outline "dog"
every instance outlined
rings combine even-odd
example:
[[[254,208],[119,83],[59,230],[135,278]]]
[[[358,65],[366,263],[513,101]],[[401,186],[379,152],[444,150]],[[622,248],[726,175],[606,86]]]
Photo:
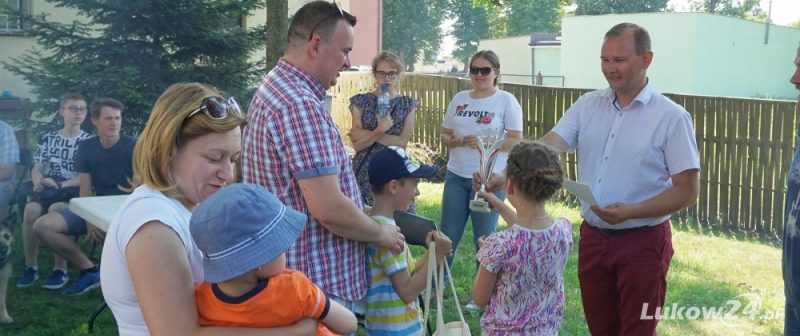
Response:
[[[13,229],[3,223],[0,223],[0,323],[12,323],[13,319],[8,314],[6,305],[7,283],[12,274],[12,265],[11,258],[13,242]]]

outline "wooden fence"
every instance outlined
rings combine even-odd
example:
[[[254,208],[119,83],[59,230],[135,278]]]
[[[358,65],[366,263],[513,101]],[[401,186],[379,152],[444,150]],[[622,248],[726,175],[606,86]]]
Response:
[[[697,219],[699,223],[722,227],[735,231],[752,231],[777,235],[782,235],[786,177],[795,149],[796,102],[790,101],[664,94],[681,105],[692,115],[694,123],[702,170],[700,174],[700,194],[697,203],[677,215],[682,218],[687,215]],[[448,151],[439,140],[444,113],[452,97],[459,91],[471,89],[469,80],[441,76],[409,74],[403,77],[399,91],[420,101],[421,105],[416,111],[415,128],[411,141],[424,144],[446,156]],[[511,84],[502,84],[502,89],[512,93],[521,104],[523,113],[523,134],[526,139],[536,139],[548,132],[580,96],[590,90]],[[350,127],[349,98],[355,94],[374,90],[370,73],[343,73],[337,86],[331,88],[330,93],[334,96],[332,114],[343,135]],[[569,179],[577,179],[577,155],[565,154],[562,158]]]

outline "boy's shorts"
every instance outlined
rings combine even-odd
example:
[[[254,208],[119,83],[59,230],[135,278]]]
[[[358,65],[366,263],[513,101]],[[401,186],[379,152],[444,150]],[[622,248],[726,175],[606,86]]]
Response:
[[[57,211],[65,220],[68,227],[67,235],[76,236],[83,235],[87,233],[86,221],[84,219],[70,211],[68,208],[64,208]]]
[[[42,208],[42,214],[44,214],[48,213],[48,209],[54,204],[59,202],[61,201],[54,201],[56,202],[51,201],[37,200],[30,199],[28,203],[36,203],[43,207]]]

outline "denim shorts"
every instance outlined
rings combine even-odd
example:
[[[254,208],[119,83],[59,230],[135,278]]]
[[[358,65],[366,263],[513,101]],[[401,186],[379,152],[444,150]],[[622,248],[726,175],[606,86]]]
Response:
[[[83,235],[87,233],[86,221],[84,219],[70,211],[68,208],[64,208],[57,211],[65,220],[68,227],[67,235],[76,236]]]

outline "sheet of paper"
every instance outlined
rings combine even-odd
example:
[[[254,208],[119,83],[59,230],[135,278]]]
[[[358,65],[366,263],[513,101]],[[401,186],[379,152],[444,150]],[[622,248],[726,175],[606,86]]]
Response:
[[[564,179],[562,184],[564,188],[582,200],[592,205],[599,205],[587,184],[582,183],[566,179]]]

